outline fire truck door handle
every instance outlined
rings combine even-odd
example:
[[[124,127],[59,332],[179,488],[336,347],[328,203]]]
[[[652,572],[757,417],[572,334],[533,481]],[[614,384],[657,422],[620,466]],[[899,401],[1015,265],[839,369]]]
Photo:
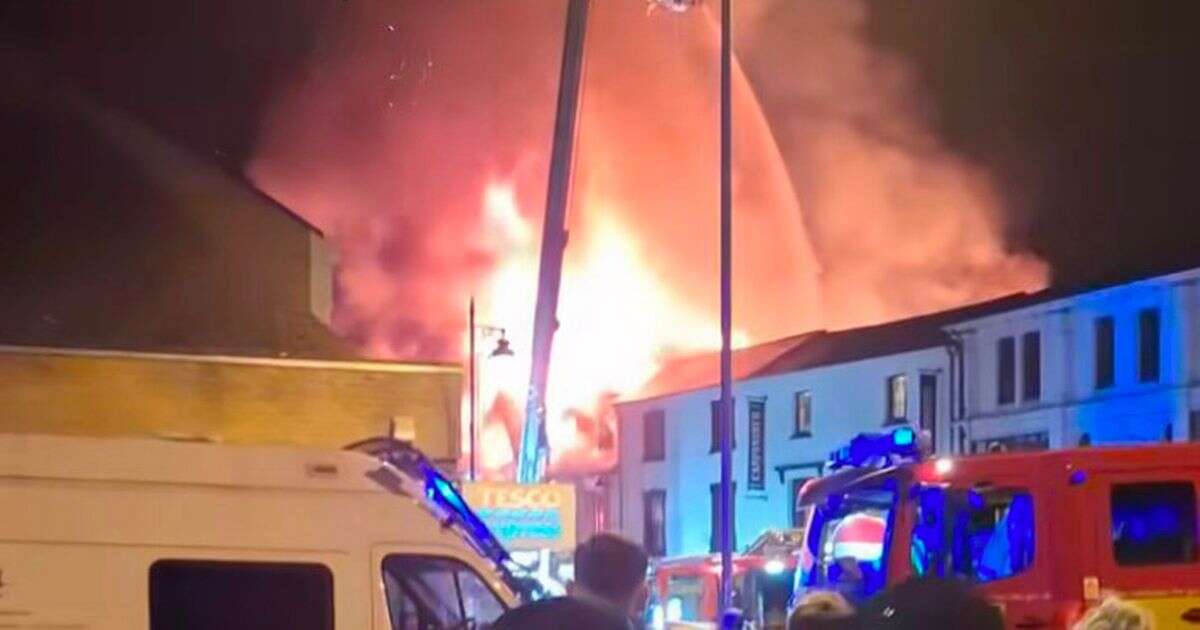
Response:
[[[1196,607],[1185,611],[1180,616],[1181,620],[1187,623],[1196,624],[1200,624],[1200,607]]]
[[[1050,625],[1048,621],[1034,617],[1026,617],[1013,625],[1020,629],[1030,629],[1046,627]]]

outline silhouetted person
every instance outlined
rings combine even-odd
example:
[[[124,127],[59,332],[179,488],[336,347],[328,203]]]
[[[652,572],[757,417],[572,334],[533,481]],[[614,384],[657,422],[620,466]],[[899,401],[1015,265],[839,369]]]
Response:
[[[647,556],[640,547],[620,537],[609,534],[598,534],[579,545],[575,552],[575,580],[568,584],[568,596],[537,601],[506,612],[493,624],[493,630],[631,630],[639,625],[648,594],[646,582]]]
[[[971,591],[968,585],[960,581],[937,578],[924,577],[911,579],[884,592],[866,604],[859,612],[859,622],[863,628],[875,629],[920,630],[960,629],[975,630],[1003,630],[1003,622],[999,609]]]
[[[856,628],[855,611],[845,598],[835,592],[814,592],[803,597],[792,611],[788,620],[787,630],[845,630]]]

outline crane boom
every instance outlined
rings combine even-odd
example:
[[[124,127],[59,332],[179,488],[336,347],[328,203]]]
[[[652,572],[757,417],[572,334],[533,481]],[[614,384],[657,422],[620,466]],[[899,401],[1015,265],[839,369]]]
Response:
[[[556,315],[564,252],[567,240],[565,221],[569,198],[574,151],[584,48],[589,0],[568,0],[568,5],[551,157],[548,178],[548,188],[541,246],[537,293],[531,349],[531,374],[517,466],[517,482],[534,483],[540,481],[544,475],[549,455],[545,429],[545,396],[553,338],[558,326]]]

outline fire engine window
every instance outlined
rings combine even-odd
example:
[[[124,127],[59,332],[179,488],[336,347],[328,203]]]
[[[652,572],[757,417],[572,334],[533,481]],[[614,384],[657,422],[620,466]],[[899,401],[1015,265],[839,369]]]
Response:
[[[896,493],[890,486],[856,489],[846,493],[832,496],[815,510],[806,550],[802,555],[804,575],[801,582],[811,587],[837,590],[851,600],[862,601],[880,591],[886,582],[884,557],[887,529],[895,503]]]
[[[1114,556],[1118,564],[1131,566],[1185,563],[1197,562],[1197,509],[1195,489],[1190,481],[1148,483],[1114,484],[1111,490],[1112,539]]]
[[[985,582],[1012,577],[1030,568],[1033,564],[1035,544],[1035,523],[1032,498],[1027,491],[1012,489],[990,489],[983,491],[926,487],[917,492],[917,518],[913,531],[910,556],[914,573],[922,575],[950,576],[975,582]]]
[[[301,630],[332,630],[334,626],[333,576],[327,567],[317,564],[160,560],[152,565],[149,572],[150,630],[258,630],[264,628],[285,628]]]
[[[383,578],[393,630],[487,629],[506,609],[493,592],[474,571],[462,563],[452,559],[424,556],[390,555],[383,560]]]

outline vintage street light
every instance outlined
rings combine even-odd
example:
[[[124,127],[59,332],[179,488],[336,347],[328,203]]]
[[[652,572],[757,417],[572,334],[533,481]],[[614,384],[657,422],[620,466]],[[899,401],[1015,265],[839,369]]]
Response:
[[[475,302],[473,296],[469,303],[469,407],[469,481],[477,481],[477,389],[476,344],[477,331],[485,338],[492,335],[499,335],[496,347],[488,354],[489,358],[512,357],[514,353],[506,336],[506,329],[499,327],[477,323],[475,317]]]

